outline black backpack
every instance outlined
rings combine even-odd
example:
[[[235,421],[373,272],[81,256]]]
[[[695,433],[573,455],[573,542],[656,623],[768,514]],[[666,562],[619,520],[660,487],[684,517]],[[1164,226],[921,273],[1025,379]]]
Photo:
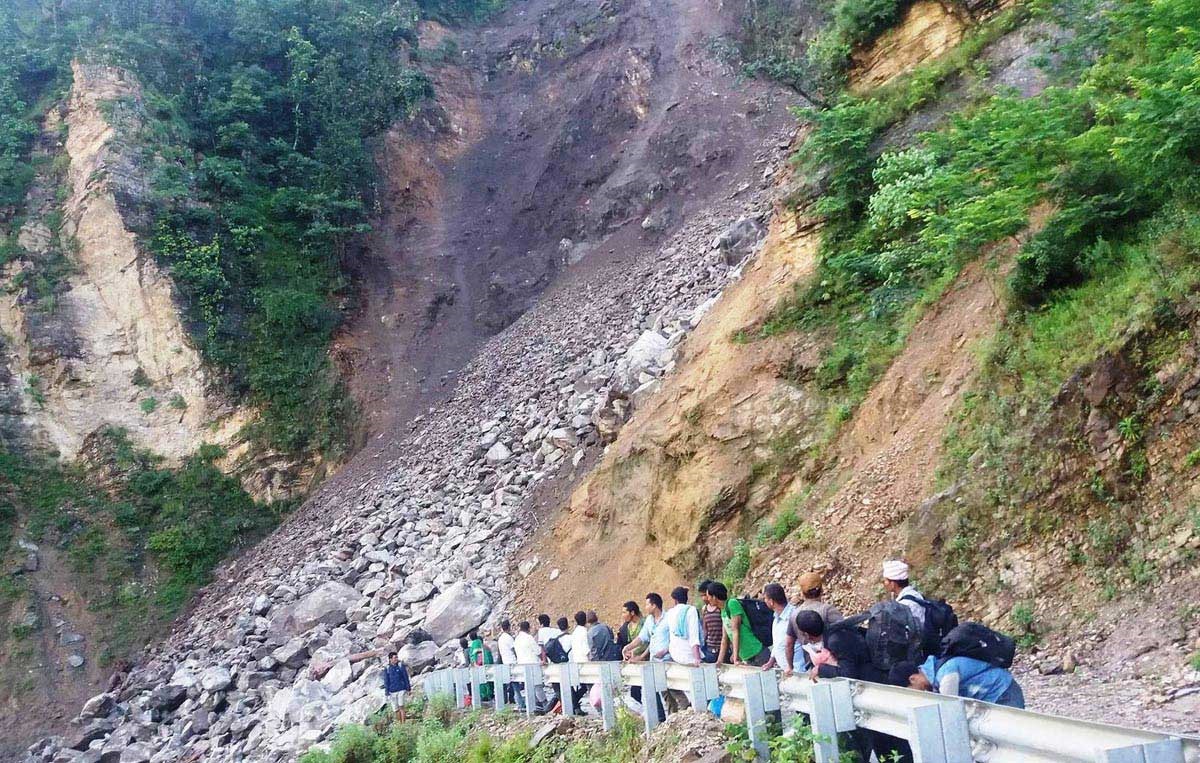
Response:
[[[544,646],[547,658],[551,663],[564,663],[568,661],[568,655],[560,643],[561,636],[549,639]]]
[[[976,622],[965,622],[952,629],[944,638],[941,645],[942,658],[965,657],[982,661],[1003,669],[1009,669],[1015,657],[1016,645],[1013,639]]]
[[[743,597],[738,600],[744,610],[752,632],[764,647],[771,647],[773,642],[773,634],[772,629],[774,618],[774,613],[766,603],[759,599],[751,597]]]
[[[876,603],[865,613],[843,619],[826,629],[827,635],[832,629],[851,628],[867,623],[865,637],[871,664],[885,675],[889,672],[892,666],[904,661],[920,663],[922,657],[920,629],[908,608],[893,599]]]
[[[926,656],[940,657],[943,653],[942,642],[946,637],[959,623],[957,616],[951,606],[944,600],[925,599],[910,595],[902,597],[897,601],[914,601],[923,607],[925,612],[924,626],[921,641],[922,650]]]

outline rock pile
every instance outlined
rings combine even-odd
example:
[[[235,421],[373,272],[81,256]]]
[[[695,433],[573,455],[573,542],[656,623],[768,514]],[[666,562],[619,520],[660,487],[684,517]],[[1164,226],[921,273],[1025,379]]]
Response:
[[[396,647],[414,671],[455,658],[459,637],[505,610],[508,567],[535,523],[527,508],[534,485],[580,464],[588,448],[601,448],[674,367],[679,346],[737,271],[728,251],[752,252],[773,198],[766,180],[752,190],[747,186],[681,227],[652,257],[570,273],[515,324],[489,342],[461,379],[453,395],[376,455],[374,476],[352,487],[336,480],[267,540],[219,573],[187,622],[111,692],[92,699],[80,714],[77,735],[40,741],[31,748],[28,761],[60,761],[290,760],[342,724],[362,721],[383,704],[380,655]],[[763,145],[759,164],[781,165],[786,142],[776,138]]]

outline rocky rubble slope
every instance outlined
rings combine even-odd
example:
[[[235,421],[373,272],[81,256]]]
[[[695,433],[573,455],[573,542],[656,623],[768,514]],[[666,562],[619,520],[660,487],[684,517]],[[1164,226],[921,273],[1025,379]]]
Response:
[[[33,745],[28,760],[250,760],[288,760],[342,723],[361,720],[383,700],[373,651],[406,642],[404,658],[418,668],[454,651],[458,636],[507,608],[511,553],[528,539],[538,520],[533,508],[542,492],[575,478],[675,366],[677,348],[759,243],[793,130],[782,103],[765,108],[750,102],[763,96],[761,87],[744,88],[730,77],[719,84],[723,97],[755,119],[754,160],[723,174],[688,211],[687,225],[676,226],[647,254],[590,260],[566,272],[529,312],[487,343],[464,372],[451,398],[414,422],[407,433],[363,456],[364,464],[337,476],[263,545],[224,568],[172,637],[81,711],[76,733]],[[639,218],[630,227],[658,236]]]
[[[361,721],[383,702],[377,664],[354,656],[406,640],[420,627],[434,640],[405,646],[404,659],[418,668],[455,649],[458,637],[506,606],[506,576],[511,552],[523,544],[531,522],[527,501],[540,482],[580,464],[592,448],[611,435],[672,365],[674,348],[701,317],[730,274],[729,253],[751,244],[742,234],[763,212],[770,190],[761,188],[690,226],[662,249],[659,260],[556,292],[487,346],[450,403],[398,448],[407,454],[359,493],[341,496],[348,513],[325,528],[299,521],[284,528],[270,543],[290,550],[293,561],[288,567],[268,565],[264,549],[229,569],[227,589],[209,594],[190,623],[114,691],[91,700],[82,712],[77,736],[35,744],[30,760],[90,760],[119,749],[123,760],[175,760],[202,750],[208,760],[287,759],[343,723]],[[764,148],[764,157],[780,160],[778,142]]]

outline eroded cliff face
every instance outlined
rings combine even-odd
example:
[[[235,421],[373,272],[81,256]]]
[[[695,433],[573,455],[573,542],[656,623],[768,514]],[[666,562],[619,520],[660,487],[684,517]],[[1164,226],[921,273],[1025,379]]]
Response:
[[[206,442],[226,447],[225,469],[240,474],[249,491],[262,498],[285,498],[308,487],[311,464],[282,464],[274,455],[255,452],[238,434],[254,412],[230,400],[190,339],[173,293],[171,279],[139,242],[125,217],[150,195],[149,169],[136,139],[144,107],[139,84],[130,73],[115,67],[75,62],[70,96],[63,109],[50,111],[36,150],[45,158],[27,202],[26,220],[19,239],[24,255],[5,266],[5,278],[13,286],[0,299],[0,329],[4,333],[8,377],[5,437],[17,447],[46,449],[69,461],[78,456],[87,436],[107,426],[125,429],[133,442],[176,463]]]
[[[530,599],[567,610],[584,600],[616,605],[635,590],[656,590],[719,570],[739,538],[752,537],[759,521],[785,505],[802,512],[812,530],[802,548],[791,542],[792,558],[763,555],[746,583],[752,586],[786,570],[825,569],[849,605],[863,603],[876,594],[872,566],[886,556],[906,551],[906,520],[934,490],[945,428],[978,369],[977,346],[995,331],[1003,317],[1002,282],[1020,237],[995,249],[987,259],[992,267],[970,266],[910,331],[905,347],[851,418],[843,422],[814,376],[832,336],[825,330],[791,332],[760,338],[760,328],[783,301],[815,275],[822,229],[804,205],[776,209],[765,245],[682,347],[679,364],[657,395],[643,402],[594,470],[571,495],[558,523],[530,546],[555,548],[549,565],[540,565],[523,584]],[[936,2],[913,4],[900,25],[858,56],[854,82],[880,84],[948,51],[961,39],[966,22]],[[600,567],[617,573],[597,582],[591,572]]]

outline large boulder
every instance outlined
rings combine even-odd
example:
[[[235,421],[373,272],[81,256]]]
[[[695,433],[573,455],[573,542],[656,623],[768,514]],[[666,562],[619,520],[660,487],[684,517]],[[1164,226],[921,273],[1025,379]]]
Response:
[[[433,599],[428,608],[423,627],[437,643],[443,643],[461,637],[482,623],[491,610],[491,601],[485,592],[478,586],[465,581],[458,581]]]
[[[438,651],[438,645],[432,641],[425,641],[415,644],[405,644],[399,651],[399,658],[413,674],[420,673],[434,664]]]
[[[273,624],[279,629],[290,634],[298,634],[306,632],[319,624],[334,626],[347,622],[347,610],[358,604],[362,597],[361,593],[353,587],[338,581],[328,581],[301,599],[293,606],[276,610],[279,617],[273,618]]]
[[[83,720],[88,720],[94,718],[103,718],[108,716],[114,708],[116,703],[116,699],[114,695],[109,693],[104,693],[94,696],[87,700],[81,709],[79,717]]]
[[[201,675],[200,683],[202,689],[209,692],[220,691],[227,689],[232,683],[232,677],[229,669],[223,666],[214,666],[209,668]]]

